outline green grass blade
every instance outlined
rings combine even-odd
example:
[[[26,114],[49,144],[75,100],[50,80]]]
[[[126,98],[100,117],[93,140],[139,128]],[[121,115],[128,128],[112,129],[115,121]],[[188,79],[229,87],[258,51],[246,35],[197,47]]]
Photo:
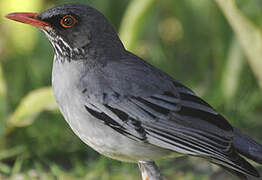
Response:
[[[3,134],[5,123],[4,121],[6,117],[7,105],[7,101],[6,96],[7,92],[6,88],[6,84],[3,72],[1,62],[0,64],[0,137]]]
[[[244,54],[242,48],[237,40],[234,38],[232,42],[228,57],[223,75],[222,84],[222,89],[225,100],[229,101],[232,100],[232,99],[236,93],[240,79],[240,74],[244,64]]]
[[[20,145],[9,149],[1,150],[0,153],[0,161],[4,160],[5,159],[11,158],[19,155],[25,152],[26,150],[26,148],[22,145]]]
[[[119,33],[121,39],[125,46],[128,50],[134,50],[135,44],[136,41],[139,36],[139,31],[146,17],[147,11],[148,13],[150,9],[155,1],[156,0],[133,0],[129,5],[122,20]]]
[[[243,47],[244,51],[248,58],[248,61],[257,79],[260,86],[261,89],[262,87],[262,70],[261,72],[262,62],[261,58],[262,56],[262,37],[261,30],[245,17],[237,8],[234,0],[216,0],[216,1],[220,7],[232,28],[236,34],[238,39]]]

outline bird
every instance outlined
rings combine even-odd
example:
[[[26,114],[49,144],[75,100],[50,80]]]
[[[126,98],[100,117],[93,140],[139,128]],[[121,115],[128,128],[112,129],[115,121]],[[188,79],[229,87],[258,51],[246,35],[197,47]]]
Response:
[[[103,14],[91,6],[83,4],[63,4],[51,8],[39,13],[9,13],[5,18],[35,26],[43,31],[54,49],[54,56],[52,72],[52,87],[54,96],[61,113],[75,134],[85,143],[103,155],[120,161],[136,163],[149,163],[164,158],[174,158],[181,155],[198,157],[204,159],[221,167],[242,179],[254,178],[259,179],[259,173],[243,156],[262,165],[262,146],[250,137],[232,125],[210,105],[198,96],[190,89],[166,73],[155,67],[136,55],[126,50],[115,29]]]

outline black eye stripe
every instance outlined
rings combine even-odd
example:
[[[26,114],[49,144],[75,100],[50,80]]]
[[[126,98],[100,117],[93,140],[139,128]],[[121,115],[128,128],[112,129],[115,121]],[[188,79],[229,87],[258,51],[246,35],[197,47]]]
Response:
[[[55,16],[52,16],[45,19],[41,19],[46,22],[47,22],[52,25],[57,24],[55,23],[59,23],[59,20],[63,17],[59,15]]]

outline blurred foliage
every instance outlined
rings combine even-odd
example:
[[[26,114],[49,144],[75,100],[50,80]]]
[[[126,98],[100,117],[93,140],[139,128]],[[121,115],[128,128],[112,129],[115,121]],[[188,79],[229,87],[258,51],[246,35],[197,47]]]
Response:
[[[143,25],[145,24],[146,16],[148,13],[150,8],[151,8],[155,1],[153,0],[142,0],[144,1],[138,0],[133,0],[129,5],[124,16],[123,17],[121,25],[119,34],[123,43],[126,48],[127,49],[131,51],[134,50],[135,45],[141,30],[142,28],[143,30]]]
[[[262,72],[259,67],[262,67],[262,63],[261,59],[262,55],[262,37],[261,30],[244,16],[241,13],[237,8],[233,0],[228,1],[226,0],[217,0],[217,1],[228,20],[236,34],[239,40],[242,45],[245,52],[248,58],[249,62],[250,65],[256,77],[261,88],[262,90]]]
[[[262,142],[262,135],[261,131],[262,99],[261,89],[262,85],[261,62],[261,46],[262,4],[260,0],[247,1],[243,0],[218,0],[214,1],[206,0],[167,0],[163,1],[147,0],[76,0],[72,1],[64,0],[0,0],[0,148],[0,179],[76,179],[101,180],[140,179],[140,174],[135,164],[122,163],[103,157],[82,143],[72,132],[56,108],[50,86],[53,51],[43,33],[32,27],[7,20],[3,18],[6,13],[19,11],[38,12],[59,4],[71,2],[87,3],[103,12],[118,31],[127,48],[168,73],[191,88],[224,115],[230,122],[261,142]],[[177,179],[182,180],[232,179],[232,177],[219,168],[209,164],[202,160],[191,158],[179,158],[158,161],[161,170],[168,180]]]
[[[26,126],[31,125],[33,121],[38,114],[44,110],[50,110],[57,109],[57,108],[52,92],[52,88],[50,87],[46,87],[48,88],[41,88],[31,92],[21,100],[20,104],[18,106],[11,116],[7,119],[7,123],[8,127],[7,126],[7,131],[15,127],[22,127]]]
[[[230,47],[228,56],[223,75],[222,83],[223,91],[225,98],[226,101],[231,101],[237,91],[240,80],[240,74],[242,70],[244,63],[244,54],[241,47],[239,43],[236,39],[233,39]]]

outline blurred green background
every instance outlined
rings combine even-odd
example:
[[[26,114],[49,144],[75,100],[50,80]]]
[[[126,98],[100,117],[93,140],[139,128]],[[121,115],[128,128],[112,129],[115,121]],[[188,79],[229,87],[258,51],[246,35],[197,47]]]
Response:
[[[257,140],[262,143],[262,92],[262,38],[261,34],[262,20],[262,0],[219,0],[215,1],[205,0],[166,0],[162,1],[152,0],[76,0],[72,1],[52,0],[0,0],[0,179],[56,179],[119,180],[132,180],[141,178],[136,164],[123,163],[103,157],[81,142],[72,132],[57,109],[51,93],[50,85],[53,51],[44,34],[35,28],[7,20],[4,15],[11,12],[23,11],[28,12],[40,12],[55,5],[72,2],[87,3],[103,12],[117,30],[127,49],[142,57],[152,64],[167,72],[186,85],[191,88],[219,111],[234,125],[238,127]],[[232,177],[221,169],[202,160],[184,157],[177,159],[164,160],[157,162],[161,170],[168,180],[183,180],[232,179]]]

